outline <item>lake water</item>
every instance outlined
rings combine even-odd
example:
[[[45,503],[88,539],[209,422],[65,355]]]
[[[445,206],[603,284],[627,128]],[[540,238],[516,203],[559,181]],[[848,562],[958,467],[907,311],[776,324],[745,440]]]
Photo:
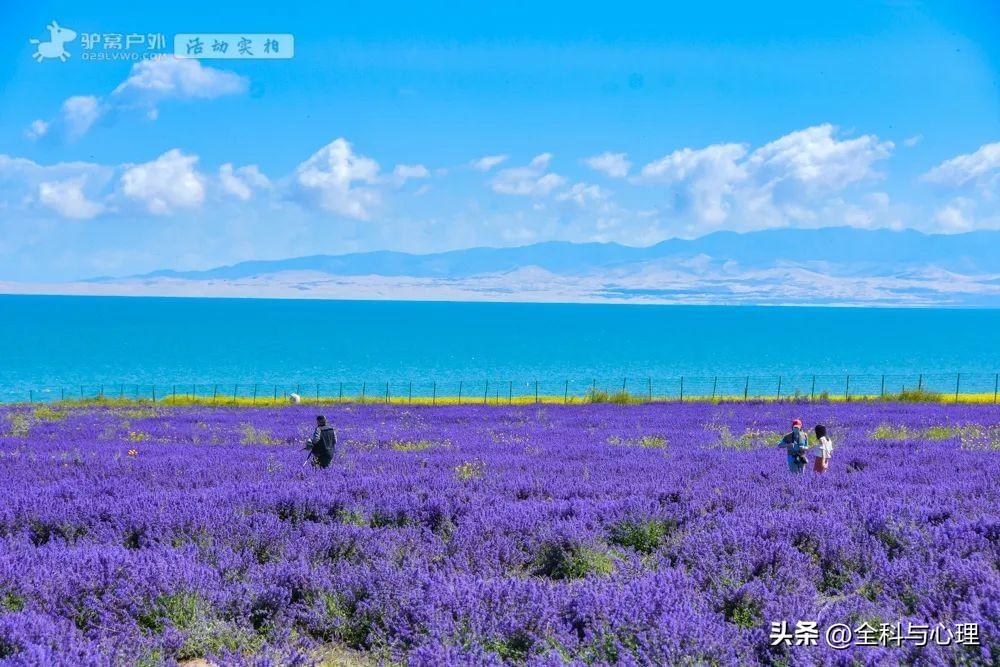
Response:
[[[1000,310],[798,308],[274,300],[23,296],[0,296],[0,400],[50,399],[65,396],[189,392],[251,395],[269,398],[289,392],[334,394],[382,396],[387,388],[391,395],[456,395],[498,398],[537,391],[549,395],[580,394],[592,387],[658,395],[695,394],[772,394],[781,376],[782,394],[817,391],[872,393],[880,390],[884,373],[888,391],[920,386],[950,393],[958,380],[962,391],[993,392],[1000,363]]]

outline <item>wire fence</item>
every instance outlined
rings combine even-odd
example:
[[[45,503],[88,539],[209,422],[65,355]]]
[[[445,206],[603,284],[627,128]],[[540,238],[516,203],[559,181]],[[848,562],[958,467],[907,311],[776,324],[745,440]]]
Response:
[[[0,403],[34,403],[80,401],[142,401],[162,403],[183,402],[266,405],[289,402],[293,394],[302,402],[364,402],[449,404],[460,403],[508,404],[538,402],[637,402],[707,400],[741,401],[758,400],[853,400],[886,398],[997,403],[1000,386],[1000,373],[919,373],[915,374],[757,375],[539,379],[525,380],[494,379],[431,381],[338,381],[318,383],[181,383],[147,384],[130,383],[14,388],[0,391]]]

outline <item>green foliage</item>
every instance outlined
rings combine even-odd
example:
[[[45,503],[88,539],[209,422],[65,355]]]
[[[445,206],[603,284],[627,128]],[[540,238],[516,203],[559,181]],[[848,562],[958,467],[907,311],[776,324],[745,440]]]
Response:
[[[369,523],[368,519],[363,512],[356,510],[349,510],[343,509],[338,511],[337,515],[338,519],[341,523],[346,525],[367,526]]]
[[[464,462],[454,468],[457,479],[461,481],[466,481],[482,479],[485,477],[485,464],[480,461]]]
[[[165,661],[162,649],[157,648],[157,649],[152,650],[147,654],[139,658],[135,664],[135,667],[159,667],[165,664]]]
[[[880,582],[874,581],[866,581],[857,591],[859,595],[872,602],[875,602],[878,596],[883,590],[883,586]]]
[[[169,626],[185,634],[185,640],[172,658],[179,661],[202,658],[224,651],[247,652],[258,649],[263,642],[260,638],[220,618],[209,602],[192,592],[181,591],[176,593],[159,596],[137,619],[140,627],[155,634],[160,634]]]
[[[638,438],[624,439],[618,436],[613,436],[608,439],[609,444],[631,446],[636,446],[645,448],[666,449],[668,442],[665,437],[657,435],[646,435]]]
[[[22,611],[25,607],[25,599],[19,595],[10,591],[0,593],[0,613],[13,612]]]
[[[562,543],[547,543],[542,546],[533,564],[533,574],[557,580],[568,580],[579,579],[592,575],[604,576],[612,574],[616,568],[611,554],[580,544],[564,542]]]
[[[986,427],[976,424],[969,424],[960,426],[952,425],[935,425],[920,429],[903,426],[895,426],[888,424],[881,424],[870,434],[873,440],[898,441],[912,439],[931,441],[942,441],[952,439],[959,439],[963,448],[972,449],[1000,449],[1000,427]]]
[[[1000,451],[1000,425],[985,426],[975,425],[969,425],[964,428],[960,436],[962,449],[973,450]]]
[[[589,403],[637,404],[647,402],[647,397],[640,395],[632,394],[625,390],[621,390],[613,393],[604,390],[590,389],[587,393],[584,400]]]
[[[421,439],[423,440],[411,441],[392,441],[390,444],[391,449],[402,452],[416,452],[428,450],[438,445],[432,440]]]
[[[760,626],[763,622],[761,615],[761,608],[759,603],[742,596],[737,597],[727,601],[724,606],[724,613],[727,620],[738,627],[745,629],[752,629]]]
[[[148,407],[135,407],[121,410],[119,414],[130,419],[147,419],[157,417],[160,413],[156,409]]]
[[[268,431],[263,429],[259,429],[250,423],[244,423],[240,425],[241,433],[241,444],[248,445],[267,445],[278,444],[278,440],[274,439]]]
[[[900,426],[896,427],[888,424],[880,424],[874,431],[871,437],[876,440],[902,440],[911,437],[911,432],[904,426]]]
[[[905,389],[897,394],[885,396],[885,399],[902,402],[939,402],[943,399],[941,394],[923,389],[907,390]]]
[[[12,412],[7,415],[7,419],[9,423],[9,435],[15,437],[23,437],[28,435],[32,423],[30,418],[27,414],[20,412]]]
[[[612,544],[623,547],[630,548],[641,553],[648,554],[657,550],[662,544],[665,537],[678,525],[674,520],[655,519],[641,520],[624,520],[617,523],[611,529],[609,539]]]
[[[359,649],[368,648],[369,638],[371,634],[381,622],[380,610],[368,607],[364,609],[360,608],[360,600],[351,598],[342,594],[324,592],[321,596],[324,613],[329,622],[329,638],[338,640],[350,648]]]
[[[734,436],[727,425],[723,424],[717,428],[721,446],[725,448],[744,451],[773,447],[781,440],[782,434],[775,432],[756,429],[748,429],[738,436]]]
[[[825,593],[839,592],[844,590],[850,582],[853,577],[853,573],[849,568],[841,566],[834,566],[827,564],[822,567],[822,577],[817,587],[820,592]]]
[[[483,640],[483,648],[496,654],[505,661],[517,664],[522,664],[527,660],[534,642],[525,630],[518,630],[507,636]]]
[[[67,417],[67,413],[63,411],[59,411],[47,406],[38,406],[33,410],[32,415],[33,419],[38,422],[55,422],[63,420]]]
[[[150,436],[145,432],[134,430],[130,430],[127,436],[128,440],[132,442],[142,442],[148,440]]]

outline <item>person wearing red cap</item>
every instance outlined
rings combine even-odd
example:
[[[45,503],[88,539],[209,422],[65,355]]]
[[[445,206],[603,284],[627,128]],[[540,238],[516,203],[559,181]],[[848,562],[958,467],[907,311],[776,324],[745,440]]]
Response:
[[[801,419],[795,418],[791,424],[792,428],[791,432],[785,435],[778,445],[786,450],[788,467],[791,473],[802,473],[808,463],[806,453],[810,447],[807,434],[802,429],[802,423]]]

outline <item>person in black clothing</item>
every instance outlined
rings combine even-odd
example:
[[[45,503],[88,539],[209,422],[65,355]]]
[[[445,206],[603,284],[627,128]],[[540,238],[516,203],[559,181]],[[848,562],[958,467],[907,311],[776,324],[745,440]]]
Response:
[[[316,417],[317,426],[305,449],[311,451],[311,460],[313,464],[325,468],[329,467],[336,453],[337,437],[334,428],[327,424],[325,416],[320,415]]]

